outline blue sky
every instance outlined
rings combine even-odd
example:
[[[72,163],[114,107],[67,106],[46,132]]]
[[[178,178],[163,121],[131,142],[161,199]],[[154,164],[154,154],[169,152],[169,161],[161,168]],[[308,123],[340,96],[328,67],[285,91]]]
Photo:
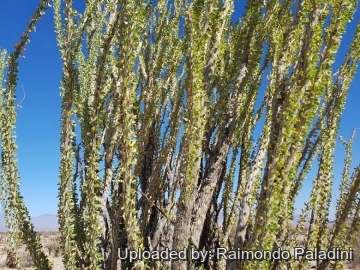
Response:
[[[53,19],[53,10],[50,8],[38,24],[36,32],[31,35],[31,41],[25,52],[26,59],[21,59],[19,77],[21,83],[17,89],[18,103],[24,98],[23,87],[27,97],[22,101],[22,108],[18,110],[17,135],[19,167],[21,178],[21,191],[31,216],[35,216],[43,214],[56,214],[58,201],[57,196],[57,188],[60,157],[59,153],[60,125],[60,107],[59,84],[61,76],[61,63],[55,37]],[[2,0],[0,4],[0,47],[4,48],[11,52],[14,44],[18,41],[38,3],[38,0]],[[340,133],[345,139],[349,138],[353,129],[360,127],[360,109],[359,90],[360,74],[357,74],[352,84],[345,111],[342,117]],[[336,156],[335,163],[335,181],[334,190],[336,196],[341,175],[345,150],[338,141],[335,151]],[[343,39],[337,60],[340,60],[333,67],[338,67],[349,46],[359,13],[357,12],[355,18],[348,28],[348,32]],[[302,207],[301,201],[306,200],[310,194],[312,177],[309,177],[304,186],[296,206],[298,208]],[[360,129],[354,144],[353,169],[360,161]],[[75,4],[80,4],[84,1],[74,0]],[[239,11],[233,17],[240,16]],[[237,12],[240,6],[237,4]]]

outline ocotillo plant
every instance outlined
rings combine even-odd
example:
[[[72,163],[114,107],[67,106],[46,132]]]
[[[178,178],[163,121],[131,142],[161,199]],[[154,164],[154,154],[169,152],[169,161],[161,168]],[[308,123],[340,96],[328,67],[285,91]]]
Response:
[[[15,91],[17,84],[18,62],[18,58],[23,56],[26,45],[30,40],[29,38],[30,34],[35,28],[36,23],[44,13],[48,4],[51,1],[43,0],[34,13],[19,42],[15,44],[15,49],[8,57],[6,50],[1,50],[0,63],[0,78],[1,84],[0,107],[0,117],[1,159],[1,194],[2,204],[8,229],[11,237],[11,249],[16,259],[16,264],[18,269],[22,269],[18,251],[18,246],[21,242],[25,244],[36,268],[45,270],[50,268],[49,261],[42,249],[39,237],[35,233],[22,197],[19,191],[19,174],[17,166],[16,155],[16,148],[17,148],[14,131],[15,126],[17,105],[15,103]],[[4,79],[4,72],[7,73]]]
[[[55,26],[63,71],[61,84],[62,110],[61,121],[59,203],[58,211],[63,259],[65,269],[118,269],[161,269],[305,269],[309,262],[304,258],[300,260],[219,260],[214,256],[203,261],[181,260],[118,260],[119,250],[182,250],[186,248],[210,251],[218,248],[252,250],[289,250],[298,245],[298,237],[306,220],[310,216],[305,242],[305,249],[330,250],[334,247],[348,249],[359,229],[359,195],[360,173],[359,166],[350,177],[351,148],[354,136],[348,142],[343,140],[347,153],[334,229],[328,230],[329,208],[333,185],[334,149],[339,127],[339,120],[344,108],[350,83],[354,77],[360,54],[360,28],[358,24],[346,58],[335,73],[332,66],[347,24],[353,18],[358,2],[353,0],[335,1],[269,1],[248,0],[242,18],[233,23],[234,1],[226,0],[163,1],[87,0],[83,14],[76,10],[71,0],[53,0]],[[39,269],[49,269],[49,264],[34,233],[18,188],[18,174],[15,159],[15,140],[12,135],[16,117],[14,101],[18,58],[27,40],[31,26],[8,59],[2,54],[0,71],[8,70],[1,102],[2,178],[3,205],[13,241],[13,250],[21,240],[27,245]],[[312,192],[295,232],[291,231],[291,223],[294,213],[294,202],[311,167],[317,170]],[[331,262],[317,260],[317,269],[329,269]],[[40,15],[48,1],[42,1],[38,10]],[[340,260],[334,264],[338,269],[343,266]],[[261,86],[266,76],[266,87]],[[312,162],[316,156],[319,164]]]

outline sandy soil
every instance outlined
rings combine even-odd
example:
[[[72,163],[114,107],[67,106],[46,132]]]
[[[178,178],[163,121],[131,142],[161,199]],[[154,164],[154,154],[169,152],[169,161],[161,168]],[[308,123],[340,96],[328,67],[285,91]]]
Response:
[[[59,232],[41,232],[40,235],[41,242],[46,255],[49,255],[49,259],[53,262],[53,270],[61,270],[66,269],[63,267],[61,253],[59,245]],[[6,264],[7,257],[7,252],[9,249],[9,236],[5,233],[0,233],[0,269],[9,270],[15,268],[8,268]],[[25,269],[29,270],[35,268],[32,268],[32,261],[30,257],[25,250],[25,246],[21,246],[20,251],[21,256],[22,260],[22,265]]]

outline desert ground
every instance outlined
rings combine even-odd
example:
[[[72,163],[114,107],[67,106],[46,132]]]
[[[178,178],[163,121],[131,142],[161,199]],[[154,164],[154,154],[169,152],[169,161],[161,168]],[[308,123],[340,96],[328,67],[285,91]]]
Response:
[[[59,240],[60,235],[59,232],[53,231],[48,231],[46,232],[39,232],[40,237],[42,245],[46,255],[48,255],[50,260],[53,264],[53,270],[61,270],[66,269],[63,267],[61,253],[59,245],[60,239]],[[9,270],[16,269],[14,263],[14,259],[9,252],[9,235],[6,233],[0,233],[0,269]],[[352,262],[346,262],[345,265],[344,270],[360,270],[360,237],[359,239],[354,247],[355,255],[355,260]],[[22,260],[22,265],[23,269],[30,270],[35,270],[32,266],[32,261],[29,255],[25,251],[25,247],[21,245],[20,252]],[[317,269],[313,267],[309,269]]]
[[[59,244],[60,240],[59,238],[60,234],[54,231],[55,232],[39,232],[40,237],[42,245],[46,255],[49,255],[49,259],[53,264],[53,270],[61,270],[66,269],[63,267],[61,253]],[[10,269],[16,269],[14,265],[14,259],[9,251],[9,235],[6,233],[0,233],[0,268],[5,270]],[[27,270],[34,269],[32,266],[32,261],[29,255],[25,251],[25,246],[21,246],[20,251],[21,256],[22,260],[22,267]]]

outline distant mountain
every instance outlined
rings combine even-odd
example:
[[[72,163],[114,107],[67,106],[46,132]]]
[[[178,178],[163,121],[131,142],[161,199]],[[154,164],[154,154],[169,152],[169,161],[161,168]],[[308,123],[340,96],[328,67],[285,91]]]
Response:
[[[58,226],[59,228],[57,216],[55,215],[44,214],[39,216],[31,217],[31,221],[34,225],[35,231],[58,231]],[[6,232],[7,228],[4,215],[3,213],[0,213],[0,232]]]

